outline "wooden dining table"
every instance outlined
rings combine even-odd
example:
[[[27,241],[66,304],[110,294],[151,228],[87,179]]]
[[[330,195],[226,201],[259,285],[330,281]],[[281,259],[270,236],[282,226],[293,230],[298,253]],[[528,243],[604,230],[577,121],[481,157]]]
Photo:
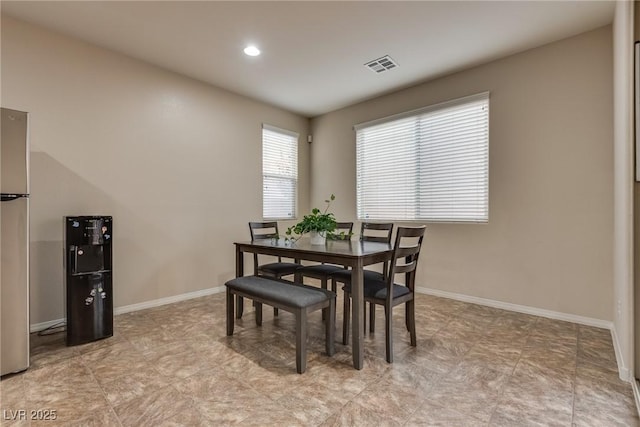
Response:
[[[363,270],[365,266],[388,261],[392,254],[392,244],[363,241],[339,240],[328,240],[324,245],[312,245],[309,238],[303,237],[292,243],[283,239],[268,239],[234,243],[236,248],[236,277],[242,277],[244,273],[244,253],[259,254],[277,256],[301,260],[341,265],[351,269],[351,295],[353,307],[352,312],[352,353],[354,367],[359,370],[363,368],[364,356],[364,309],[363,286]],[[239,296],[236,300],[238,318],[242,316],[243,302]]]

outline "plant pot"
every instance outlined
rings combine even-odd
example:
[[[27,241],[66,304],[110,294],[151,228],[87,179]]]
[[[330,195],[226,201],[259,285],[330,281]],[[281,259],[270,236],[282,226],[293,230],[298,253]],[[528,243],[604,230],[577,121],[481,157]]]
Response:
[[[320,232],[314,231],[310,231],[310,241],[312,245],[325,245],[326,241],[326,234],[324,234]]]

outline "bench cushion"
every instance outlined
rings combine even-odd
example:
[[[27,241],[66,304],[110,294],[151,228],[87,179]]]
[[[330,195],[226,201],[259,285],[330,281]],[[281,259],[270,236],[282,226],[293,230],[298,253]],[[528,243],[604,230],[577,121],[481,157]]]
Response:
[[[269,301],[298,308],[304,308],[336,297],[335,293],[324,289],[278,280],[257,276],[244,276],[229,281],[225,284],[228,288]]]

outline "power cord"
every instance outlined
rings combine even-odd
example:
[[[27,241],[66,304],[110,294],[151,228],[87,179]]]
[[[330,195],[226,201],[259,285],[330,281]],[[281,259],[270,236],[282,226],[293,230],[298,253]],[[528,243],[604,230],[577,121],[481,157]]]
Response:
[[[38,336],[46,336],[55,334],[63,332],[66,330],[66,321],[61,321],[42,330],[37,333]]]

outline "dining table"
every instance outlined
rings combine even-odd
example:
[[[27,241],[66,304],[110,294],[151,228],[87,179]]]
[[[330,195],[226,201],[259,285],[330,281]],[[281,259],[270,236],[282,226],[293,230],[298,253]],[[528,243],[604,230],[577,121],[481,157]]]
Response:
[[[385,243],[356,240],[327,240],[325,244],[312,244],[309,238],[303,237],[294,241],[282,238],[276,239],[264,239],[242,242],[235,242],[236,254],[236,277],[244,276],[244,253],[276,256],[315,262],[339,265],[351,269],[351,295],[353,307],[351,311],[352,319],[352,353],[354,369],[363,369],[364,359],[364,316],[363,271],[365,266],[371,265],[388,261],[392,255],[393,249],[391,244]],[[242,315],[243,305],[242,297],[237,297],[236,302],[237,309],[236,314],[239,319]]]

